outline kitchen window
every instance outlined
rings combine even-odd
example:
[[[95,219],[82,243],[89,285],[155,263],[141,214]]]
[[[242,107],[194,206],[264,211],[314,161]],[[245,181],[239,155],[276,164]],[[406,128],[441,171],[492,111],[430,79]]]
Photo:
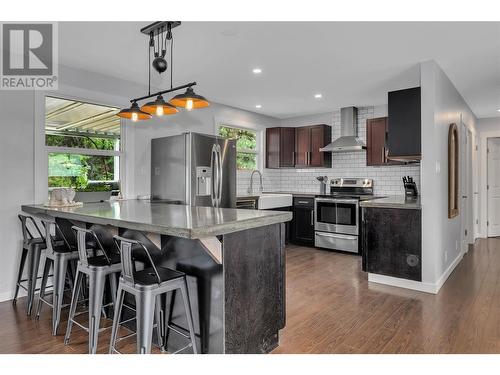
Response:
[[[219,126],[219,136],[231,139],[236,139],[237,163],[237,170],[253,170],[258,169],[259,155],[258,138],[257,131],[247,129],[224,126]]]
[[[45,100],[45,142],[48,158],[48,185],[49,189],[57,187],[70,187],[81,192],[111,191],[120,189],[120,164],[121,148],[120,144],[121,128],[120,118],[116,116],[117,108],[47,96]]]

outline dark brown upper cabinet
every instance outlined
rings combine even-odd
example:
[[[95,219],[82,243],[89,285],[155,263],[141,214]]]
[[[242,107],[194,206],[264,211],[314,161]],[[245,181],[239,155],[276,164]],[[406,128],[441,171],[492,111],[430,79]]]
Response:
[[[387,161],[385,153],[386,147],[387,121],[387,117],[380,118],[366,119],[366,133],[367,137],[366,162],[366,166],[374,166],[385,165]]]
[[[298,168],[325,167],[331,167],[331,153],[327,152],[321,152],[318,150],[331,142],[331,133],[332,131],[330,126],[322,124],[323,125],[317,125],[295,128],[295,167]]]
[[[418,162],[421,158],[421,92],[420,87],[417,87],[408,89],[388,92],[388,128],[386,145],[388,153],[387,158],[391,160],[406,162]]]
[[[280,127],[266,128],[266,168],[276,168],[295,167],[295,128]]]
[[[366,155],[366,166],[397,165],[405,164],[400,162],[387,159],[387,152],[386,141],[388,133],[388,117],[384,117],[380,118],[366,119],[367,144]]]

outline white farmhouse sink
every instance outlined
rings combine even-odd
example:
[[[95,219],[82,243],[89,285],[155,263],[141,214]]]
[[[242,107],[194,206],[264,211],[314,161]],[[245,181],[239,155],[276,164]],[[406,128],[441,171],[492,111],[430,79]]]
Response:
[[[280,194],[264,193],[258,196],[258,209],[260,210],[277,208],[284,207],[288,207],[292,206],[292,194]]]

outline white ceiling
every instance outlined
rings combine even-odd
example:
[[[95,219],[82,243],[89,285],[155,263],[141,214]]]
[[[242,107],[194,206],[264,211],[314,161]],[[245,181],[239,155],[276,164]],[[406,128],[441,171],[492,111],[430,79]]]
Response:
[[[418,84],[418,62],[433,59],[441,66],[479,118],[500,116],[500,49],[500,23],[449,22],[445,23],[420,22],[416,23],[384,22],[373,23],[361,22],[186,22],[174,30],[174,85],[197,80],[196,91],[213,101],[281,118],[328,111],[350,105],[359,106],[385,104],[387,91]],[[122,22],[60,22],[59,27],[59,63],[144,84],[147,78],[147,37],[138,31],[148,23]],[[155,86],[168,87],[169,76],[160,77],[155,73],[152,80]],[[254,67],[262,68],[262,74],[256,76],[251,72]],[[315,92],[324,94],[321,100],[314,99]],[[255,104],[262,104],[262,109],[255,109]]]

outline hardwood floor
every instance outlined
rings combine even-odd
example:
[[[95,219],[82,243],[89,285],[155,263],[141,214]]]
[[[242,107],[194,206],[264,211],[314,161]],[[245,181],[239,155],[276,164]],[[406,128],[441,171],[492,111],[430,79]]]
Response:
[[[500,238],[479,240],[459,264],[438,294],[434,295],[372,283],[368,283],[366,274],[361,271],[361,259],[347,255],[298,247],[289,247],[287,254],[287,325],[281,334],[280,346],[273,353],[500,353]]]
[[[454,271],[438,295],[434,295],[371,283],[367,283],[367,275],[361,271],[361,259],[355,256],[291,245],[287,250],[287,326],[281,333],[280,346],[272,353],[500,353],[500,238],[478,241]],[[45,306],[40,321],[25,316],[24,300],[20,299],[16,307],[10,302],[0,303],[0,353],[87,353],[87,334],[78,327],[74,328],[71,343],[65,347],[63,340],[66,321],[61,322],[60,334],[54,337],[50,333],[50,311]],[[107,353],[110,331],[106,331],[100,335],[99,353]],[[135,351],[134,337],[120,346],[122,351],[131,353]]]

